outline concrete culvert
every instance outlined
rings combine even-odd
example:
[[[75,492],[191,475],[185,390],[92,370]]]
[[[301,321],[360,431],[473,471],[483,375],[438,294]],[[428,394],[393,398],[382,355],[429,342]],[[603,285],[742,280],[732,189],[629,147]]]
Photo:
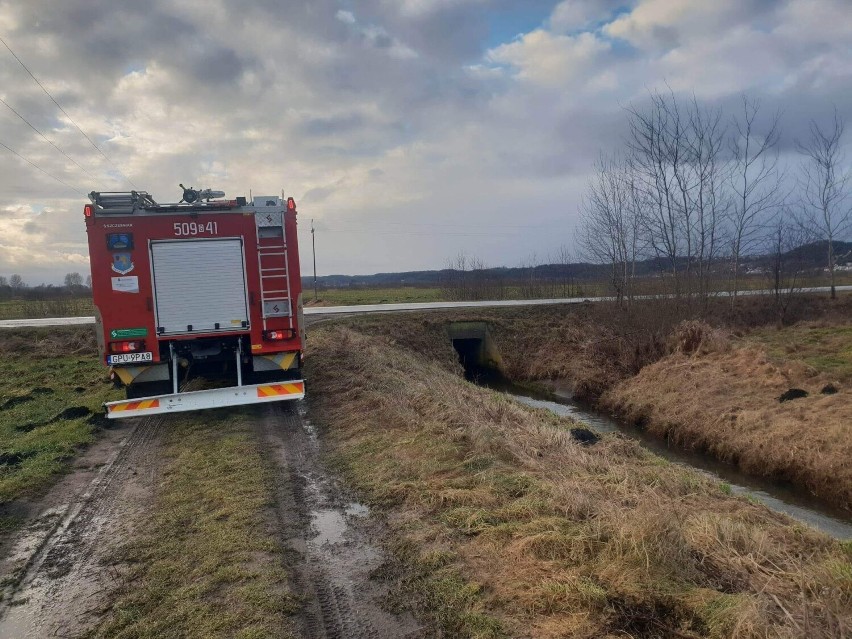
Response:
[[[779,402],[784,402],[806,397],[810,394],[808,392],[802,389],[796,388],[791,388],[783,393],[778,399]]]
[[[465,370],[466,379],[475,379],[484,373],[499,371],[501,367],[499,354],[491,338],[487,322],[453,322],[447,326],[448,335],[459,357],[459,361]]]

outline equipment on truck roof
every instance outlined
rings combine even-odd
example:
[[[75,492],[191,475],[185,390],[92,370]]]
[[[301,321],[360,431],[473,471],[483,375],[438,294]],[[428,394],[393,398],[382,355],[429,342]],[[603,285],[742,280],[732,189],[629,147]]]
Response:
[[[304,339],[295,200],[282,195],[224,200],[224,192],[181,187],[184,195],[180,202],[158,204],[146,191],[92,192],[84,209],[89,245],[100,354],[116,383],[126,388],[128,400],[106,404],[108,418],[114,418],[301,398],[304,394],[301,366]],[[227,381],[229,386],[185,392],[187,381],[197,377]]]

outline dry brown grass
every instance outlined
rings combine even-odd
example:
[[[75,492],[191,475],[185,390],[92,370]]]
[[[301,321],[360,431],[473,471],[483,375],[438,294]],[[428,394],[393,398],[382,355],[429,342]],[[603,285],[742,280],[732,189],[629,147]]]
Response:
[[[312,409],[345,473],[373,504],[384,509],[411,571],[404,586],[421,599],[423,612],[437,617],[450,637],[737,637],[835,637],[852,631],[852,568],[849,548],[752,503],[728,496],[710,480],[646,453],[636,443],[609,435],[594,447],[579,447],[566,431],[573,422],[518,405],[501,395],[466,384],[448,366],[378,337],[330,324],[314,330],[309,341]]]
[[[852,510],[852,431],[852,391],[846,384],[834,395],[821,395],[820,390],[835,378],[796,358],[770,358],[764,348],[740,340],[732,345],[716,331],[703,327],[702,347],[684,350],[676,347],[674,353],[645,368],[637,375],[620,383],[602,398],[603,405],[644,426],[647,430],[682,446],[706,451],[718,458],[738,464],[746,472],[789,481],[804,486],[820,499]],[[810,392],[810,397],[779,403],[778,398],[790,388],[800,388]],[[687,342],[695,342],[693,327],[684,327],[680,332]]]
[[[54,327],[7,329],[0,328],[0,356],[11,357],[25,357],[48,358],[71,355],[91,356],[93,360],[97,358],[97,346],[95,326],[84,327]]]

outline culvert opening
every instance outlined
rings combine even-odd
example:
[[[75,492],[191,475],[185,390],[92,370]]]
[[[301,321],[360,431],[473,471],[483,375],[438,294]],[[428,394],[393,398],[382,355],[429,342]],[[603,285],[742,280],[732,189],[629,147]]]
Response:
[[[448,325],[448,335],[458,356],[459,361],[464,369],[466,379],[473,382],[500,376],[500,357],[490,337],[488,326],[485,322],[455,322]]]
[[[461,338],[452,340],[452,344],[458,355],[459,361],[463,367],[465,372],[465,377],[469,380],[475,380],[481,376],[485,368],[482,364],[482,358],[483,340],[476,338]]]

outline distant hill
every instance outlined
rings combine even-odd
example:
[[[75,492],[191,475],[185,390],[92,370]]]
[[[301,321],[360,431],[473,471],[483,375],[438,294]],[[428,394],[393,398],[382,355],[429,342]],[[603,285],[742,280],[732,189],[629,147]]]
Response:
[[[821,241],[808,244],[795,248],[784,255],[789,258],[802,261],[804,263],[817,267],[826,266],[828,246],[828,241]],[[847,262],[852,262],[852,242],[833,241],[834,252],[837,264],[843,264]]]
[[[317,277],[317,284],[323,288],[393,288],[402,286],[423,287],[436,287],[451,278],[454,272],[450,269],[378,273],[369,275],[327,275]],[[532,278],[538,281],[563,281],[569,278],[574,281],[594,281],[608,278],[610,269],[609,265],[578,262],[567,264],[545,264],[532,267],[498,267],[485,269],[480,272],[482,277],[500,279],[506,282],[519,282]],[[824,268],[826,260],[827,242],[815,242],[796,248],[784,256],[796,261],[804,268]],[[660,258],[650,258],[636,263],[637,276],[646,276],[664,272],[668,269],[667,261]],[[839,264],[852,260],[852,242],[834,242]],[[744,267],[761,267],[768,264],[768,256],[752,256],[743,260]],[[303,275],[303,287],[313,286],[313,276]],[[685,266],[685,260],[679,267]]]

